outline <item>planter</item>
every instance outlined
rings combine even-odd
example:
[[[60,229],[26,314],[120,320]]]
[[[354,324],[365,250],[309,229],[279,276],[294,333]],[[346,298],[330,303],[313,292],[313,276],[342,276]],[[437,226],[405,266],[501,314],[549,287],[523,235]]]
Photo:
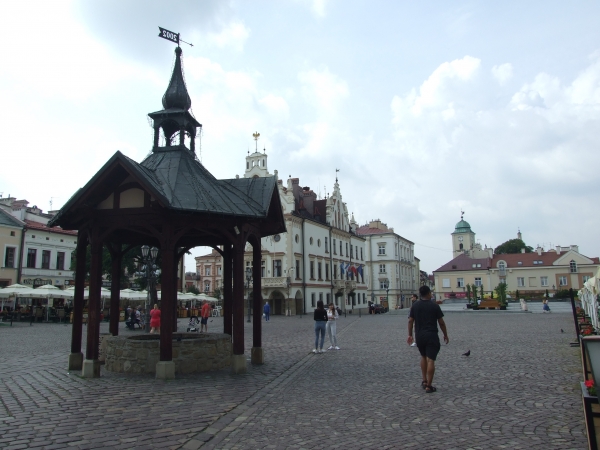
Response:
[[[480,308],[478,306],[474,305],[472,305],[472,309],[474,310],[478,310]]]
[[[500,306],[500,310],[505,310],[508,308],[505,306]]]
[[[467,309],[469,309],[473,308],[473,305],[469,303],[466,304]]]

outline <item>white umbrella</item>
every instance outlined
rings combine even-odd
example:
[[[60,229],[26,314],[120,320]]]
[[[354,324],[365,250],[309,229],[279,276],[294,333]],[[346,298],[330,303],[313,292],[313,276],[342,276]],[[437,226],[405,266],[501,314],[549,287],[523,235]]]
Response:
[[[46,318],[48,322],[49,308],[49,298],[73,298],[74,293],[70,291],[62,290],[52,285],[44,285],[35,289],[28,294],[32,298],[46,298],[46,310],[47,316]]]
[[[198,299],[203,301],[205,300],[211,302],[217,302],[219,301],[217,298],[211,297],[205,294],[199,294],[197,297]]]
[[[32,288],[19,284],[14,284],[0,290],[0,297],[4,298],[13,297],[29,297],[29,295],[33,290]]]
[[[120,298],[126,300],[145,300],[146,298],[146,294],[130,289],[124,289],[120,291]]]

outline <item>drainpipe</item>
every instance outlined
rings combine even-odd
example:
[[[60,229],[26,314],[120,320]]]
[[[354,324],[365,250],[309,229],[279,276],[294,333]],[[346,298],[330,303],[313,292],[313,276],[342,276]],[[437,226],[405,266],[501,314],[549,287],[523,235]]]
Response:
[[[305,220],[306,219],[302,218],[302,271],[303,275],[302,279],[303,297],[303,314],[306,315],[306,281],[305,258]]]
[[[21,277],[23,264],[24,246],[25,235],[27,230],[27,226],[25,225],[22,230],[21,243],[20,242],[21,247],[20,258],[19,263],[17,269],[17,278],[16,283],[21,283]]]
[[[331,300],[335,306],[335,299],[333,289],[333,260],[332,256],[333,252],[332,253],[333,248],[332,243],[332,228],[333,227],[329,226],[329,248],[327,249],[329,252],[330,258],[329,265],[330,263],[330,268],[329,272],[330,276],[330,294]]]

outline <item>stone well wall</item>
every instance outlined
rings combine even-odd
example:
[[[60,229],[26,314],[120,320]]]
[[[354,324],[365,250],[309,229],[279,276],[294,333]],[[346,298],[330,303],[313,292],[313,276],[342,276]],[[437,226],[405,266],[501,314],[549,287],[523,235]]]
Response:
[[[209,334],[187,333],[173,333],[173,360],[176,374],[183,374],[203,372],[230,367],[232,351],[231,337],[226,334],[213,333]],[[105,337],[106,352],[105,369],[112,372],[128,373],[132,374],[155,373],[156,365],[159,360],[159,348],[160,342],[158,334],[146,334],[135,336],[109,336]]]

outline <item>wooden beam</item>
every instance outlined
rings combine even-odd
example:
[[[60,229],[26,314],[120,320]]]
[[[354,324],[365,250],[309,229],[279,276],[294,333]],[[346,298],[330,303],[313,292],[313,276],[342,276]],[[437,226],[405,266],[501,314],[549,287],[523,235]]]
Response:
[[[76,252],[75,290],[73,305],[73,321],[71,347],[71,353],[81,353],[82,335],[82,324],[84,297],[85,280],[86,272],[86,257],[88,240],[85,230],[79,230],[78,234]]]
[[[89,291],[88,314],[87,344],[86,347],[86,359],[91,360],[98,360],[99,350],[100,303],[101,297],[102,271],[102,243],[99,238],[99,231],[97,227],[92,230],[91,247],[91,256],[90,279]]]
[[[223,282],[222,286],[223,288],[223,303],[224,333],[227,334],[232,335],[232,300],[233,296],[232,285],[232,248],[231,244],[225,244],[223,252]]]
[[[176,283],[175,277],[176,269],[175,249],[171,240],[170,225],[167,223],[165,227],[165,232],[161,247],[162,264],[161,269],[161,316],[160,339],[160,361],[172,361],[172,343],[174,312],[176,305],[176,292],[174,287]]]
[[[244,248],[245,240],[240,237],[233,248],[233,336],[233,355],[244,355],[244,257]]]
[[[120,304],[121,270],[123,253],[121,249],[121,245],[113,245],[111,251],[110,250],[112,263],[111,268],[111,288],[110,311],[110,320],[109,331],[113,336],[117,336],[118,333],[120,314],[119,308]]]
[[[256,235],[252,242],[253,246],[253,347],[258,348],[262,347],[262,300],[261,277],[261,261],[262,257],[261,250],[260,237]]]

